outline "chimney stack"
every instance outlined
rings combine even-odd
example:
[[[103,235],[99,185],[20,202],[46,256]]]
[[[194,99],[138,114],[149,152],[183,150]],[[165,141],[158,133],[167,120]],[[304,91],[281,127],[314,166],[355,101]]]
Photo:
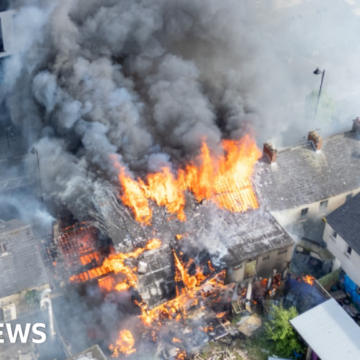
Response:
[[[270,163],[275,163],[277,158],[277,150],[270,144],[265,142],[263,150],[263,154],[267,155],[268,159],[269,159]]]
[[[319,134],[315,131],[311,131],[313,132],[309,132],[308,137],[308,141],[311,141],[313,144],[316,150],[317,151],[321,150],[322,146],[322,139]]]
[[[360,119],[358,116],[354,121],[353,119],[353,124],[352,131],[358,133],[356,134],[360,136]]]

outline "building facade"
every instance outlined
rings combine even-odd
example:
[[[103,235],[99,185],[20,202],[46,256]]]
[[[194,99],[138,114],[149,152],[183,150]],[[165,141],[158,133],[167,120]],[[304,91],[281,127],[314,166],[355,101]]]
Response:
[[[323,237],[328,249],[336,258],[334,269],[341,267],[355,284],[360,288],[360,215],[360,194],[358,194],[336,210],[326,217],[326,222],[327,220]]]

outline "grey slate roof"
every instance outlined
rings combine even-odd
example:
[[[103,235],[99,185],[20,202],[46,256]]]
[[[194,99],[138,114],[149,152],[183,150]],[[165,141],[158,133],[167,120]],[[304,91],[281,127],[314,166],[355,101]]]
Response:
[[[360,328],[338,303],[334,299],[330,299],[289,321],[301,336],[322,360],[356,360],[360,359]]]
[[[349,200],[347,202],[331,213],[326,217],[328,223],[349,245],[353,249],[360,255],[360,193]]]
[[[101,350],[98,345],[96,345],[92,347],[83,351],[80,353],[68,359],[69,360],[107,360],[107,359]]]
[[[323,140],[322,151],[316,152],[310,143],[278,152],[277,162],[271,165],[265,157],[257,164],[255,177],[257,185],[257,190],[261,198],[272,211],[279,211],[294,208],[319,201],[340,194],[352,191],[360,187],[360,140],[356,132],[347,132]]]
[[[294,241],[291,238],[275,219],[272,215],[259,209],[256,210],[248,211],[239,215],[239,221],[235,232],[231,234],[227,237],[222,239],[225,248],[228,249],[228,253],[221,258],[228,266],[233,266],[245,260],[257,257],[275,250],[285,249],[294,245]]]
[[[0,245],[5,245],[6,253],[0,254],[0,299],[24,290],[41,286],[48,283],[48,277],[39,252],[35,239],[30,226],[19,220],[12,220],[7,222],[0,222]]]

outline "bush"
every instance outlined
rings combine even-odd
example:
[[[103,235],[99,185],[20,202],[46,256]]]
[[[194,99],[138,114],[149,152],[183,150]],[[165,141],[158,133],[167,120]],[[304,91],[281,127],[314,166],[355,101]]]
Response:
[[[271,318],[265,325],[265,334],[266,338],[272,342],[272,350],[277,356],[284,357],[290,357],[296,349],[298,352],[304,350],[299,337],[295,331],[289,321],[299,315],[298,314],[296,308],[292,306],[288,311],[281,306],[273,306],[270,312]]]
[[[30,306],[35,306],[39,301],[39,292],[36,290],[30,290],[26,292],[25,297],[26,303]]]

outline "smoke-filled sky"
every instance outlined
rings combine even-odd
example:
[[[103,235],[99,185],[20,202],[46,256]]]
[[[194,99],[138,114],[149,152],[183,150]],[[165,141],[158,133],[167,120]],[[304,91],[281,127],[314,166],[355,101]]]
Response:
[[[339,2],[318,0],[287,8],[275,8],[270,0],[257,5],[254,1],[234,0],[19,0],[12,3],[19,10],[14,23],[18,53],[6,60],[1,95],[7,105],[12,121],[21,128],[30,149],[35,146],[39,152],[44,199],[53,198],[79,216],[88,208],[87,198],[106,180],[114,180],[115,172],[109,154],[117,154],[121,163],[133,172],[155,170],[163,163],[177,163],[196,154],[204,137],[214,151],[218,151],[221,138],[237,139],[250,132],[260,145],[270,139],[279,148],[302,140],[309,130],[319,127],[325,136],[351,127],[350,119],[357,116],[358,79],[360,74],[357,59],[359,53],[357,16]],[[306,96],[317,90],[321,79],[311,73],[318,66],[327,70],[324,87],[334,106],[331,118],[314,120],[312,111],[306,110]],[[33,168],[37,165],[28,158],[27,166]]]

